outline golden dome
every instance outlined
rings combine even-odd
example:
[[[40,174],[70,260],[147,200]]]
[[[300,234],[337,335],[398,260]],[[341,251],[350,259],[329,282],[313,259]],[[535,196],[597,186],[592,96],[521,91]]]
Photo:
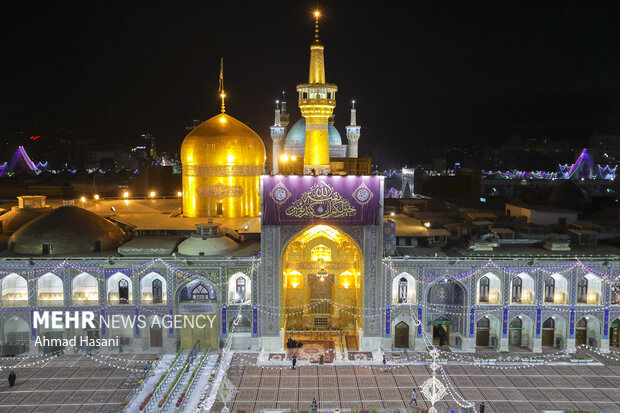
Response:
[[[181,151],[182,163],[189,165],[249,165],[264,166],[265,158],[265,146],[258,134],[241,122],[225,113],[221,113],[202,123],[187,135],[182,144]]]
[[[246,125],[224,112],[204,122],[187,135],[182,144],[181,157],[183,168],[183,215],[192,217],[213,216],[236,217],[257,216],[260,209],[259,186],[259,177],[264,171],[264,165],[266,156],[265,147],[260,137]]]

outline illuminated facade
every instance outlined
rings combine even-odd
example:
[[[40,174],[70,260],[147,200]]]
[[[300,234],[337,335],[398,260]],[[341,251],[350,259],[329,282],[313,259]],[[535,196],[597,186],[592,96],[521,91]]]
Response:
[[[220,216],[233,218],[258,216],[260,209],[259,176],[264,172],[265,152],[264,144],[258,135],[248,127],[236,119],[223,112],[201,124],[186,136],[181,147],[183,195],[183,215],[190,217],[211,217]]]
[[[290,241],[284,250],[281,262],[282,268],[281,299],[282,308],[288,309],[281,315],[281,324],[285,330],[305,330],[315,328],[341,329],[345,331],[357,331],[357,317],[363,313],[358,309],[363,300],[362,252],[351,237],[333,227],[325,225],[315,225],[303,231]],[[304,306],[303,313],[294,307]],[[331,302],[337,302],[340,306],[334,306]],[[349,310],[342,313],[340,309]]]

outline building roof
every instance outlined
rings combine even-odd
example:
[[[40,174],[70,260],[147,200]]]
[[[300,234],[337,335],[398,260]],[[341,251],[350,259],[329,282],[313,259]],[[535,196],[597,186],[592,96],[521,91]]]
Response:
[[[14,253],[32,255],[53,254],[51,255],[85,253],[116,249],[124,241],[125,233],[120,227],[102,217],[83,208],[72,206],[64,206],[55,209],[49,213],[36,218],[16,231],[9,240],[9,250]]]
[[[179,199],[133,199],[129,200],[117,199],[104,199],[87,206],[87,209],[98,214],[120,222],[130,224],[135,226],[136,231],[173,231],[189,233],[195,232],[196,224],[205,223],[208,219],[220,224],[222,228],[246,234],[259,234],[261,230],[261,217],[226,218],[184,217],[179,213],[183,202]],[[111,211],[112,206],[116,211]]]

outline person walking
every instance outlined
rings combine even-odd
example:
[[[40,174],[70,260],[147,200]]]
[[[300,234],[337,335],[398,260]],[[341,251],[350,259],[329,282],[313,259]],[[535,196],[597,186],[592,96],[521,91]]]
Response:
[[[485,409],[485,405],[484,402],[481,402],[479,406],[479,411],[480,413],[484,413]]]
[[[311,406],[311,411],[316,413],[318,410],[318,403],[316,399],[317,398],[313,398],[313,400]]]
[[[295,369],[296,367],[297,360],[297,356],[295,353],[292,358],[292,369]]]
[[[413,389],[412,394],[412,398],[409,404],[410,407],[412,403],[415,403],[415,406],[418,407],[417,398],[417,394],[415,389]]]
[[[383,367],[383,371],[386,371],[387,368],[386,365],[387,362],[385,354],[383,354],[382,361]]]
[[[9,380],[10,387],[14,387],[16,379],[16,375],[13,370],[11,372],[8,377],[8,382]]]

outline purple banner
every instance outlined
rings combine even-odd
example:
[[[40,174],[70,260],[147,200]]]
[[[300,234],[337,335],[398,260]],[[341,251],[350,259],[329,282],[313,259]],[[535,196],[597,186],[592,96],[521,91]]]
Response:
[[[262,176],[263,188],[263,225],[286,225],[324,223],[331,223],[345,225],[378,225],[380,217],[379,212],[381,198],[382,176],[282,176]]]

